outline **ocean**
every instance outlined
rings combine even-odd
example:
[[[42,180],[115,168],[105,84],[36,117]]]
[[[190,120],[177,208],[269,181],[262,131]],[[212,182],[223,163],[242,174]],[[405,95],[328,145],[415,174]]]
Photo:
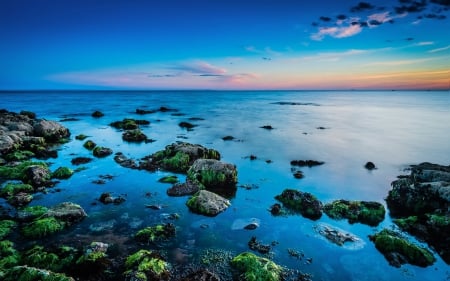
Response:
[[[433,251],[437,261],[431,266],[424,268],[408,265],[397,268],[390,266],[368,237],[381,229],[394,227],[388,212],[384,221],[376,227],[333,220],[324,215],[316,222],[298,215],[272,216],[268,208],[277,202],[274,197],[288,187],[313,194],[324,203],[339,199],[375,201],[386,206],[385,199],[396,176],[408,174],[409,165],[424,162],[450,165],[450,92],[446,91],[180,91],[39,91],[34,92],[0,92],[0,107],[15,112],[26,110],[35,112],[38,118],[59,121],[70,130],[72,140],[59,148],[59,158],[49,160],[52,168],[66,166],[75,169],[71,162],[74,157],[91,155],[74,136],[84,134],[98,144],[135,159],[149,155],[174,142],[181,141],[202,145],[219,151],[224,162],[235,164],[238,171],[238,189],[231,199],[231,207],[216,217],[207,217],[190,212],[185,204],[188,197],[169,197],[165,192],[170,185],[158,182],[161,177],[173,173],[161,171],[153,172],[126,169],[115,163],[112,156],[97,159],[85,165],[86,169],[59,183],[55,187],[59,192],[37,194],[30,205],[50,206],[65,201],[70,201],[81,205],[89,215],[84,221],[49,239],[52,243],[90,242],[97,241],[116,245],[122,253],[133,244],[132,235],[144,227],[166,221],[167,214],[178,213],[181,217],[173,222],[177,228],[176,238],[157,249],[165,252],[173,265],[194,263],[205,250],[227,251],[234,255],[250,250],[247,243],[253,235],[264,244],[273,244],[269,258],[287,268],[311,274],[315,280],[450,280],[449,266]],[[313,229],[317,223],[326,223],[357,235],[363,242],[363,246],[358,248],[340,247],[321,238]],[[122,133],[108,124],[125,118],[146,119],[151,124],[140,129],[155,142],[138,144],[124,142],[121,137]],[[324,165],[301,169],[305,178],[295,179],[290,160],[323,160]],[[120,205],[103,205],[97,200],[104,191],[127,199]],[[253,230],[235,229],[236,222],[259,221],[259,227]],[[177,112],[159,112],[137,116],[136,109],[154,110],[164,106]],[[288,248],[303,253],[304,259],[296,259],[288,254]],[[196,125],[191,131],[178,126],[182,120]],[[363,167],[368,160],[376,164],[377,169],[369,171]],[[110,175],[103,185],[92,183],[103,175]],[[96,109],[104,113],[103,117],[94,119],[91,115]],[[153,204],[163,206],[159,211],[144,206]],[[232,141],[222,140],[226,136],[234,136]],[[260,127],[270,125],[274,129],[268,130]],[[182,182],[185,176],[179,173],[178,177]],[[409,235],[412,241],[422,244]]]

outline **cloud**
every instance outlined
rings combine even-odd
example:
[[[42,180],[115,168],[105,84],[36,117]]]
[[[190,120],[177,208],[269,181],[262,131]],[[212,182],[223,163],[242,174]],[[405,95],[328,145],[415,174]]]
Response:
[[[319,53],[315,55],[310,56],[306,56],[300,57],[295,59],[295,61],[338,61],[346,57],[356,56],[358,55],[365,54],[376,51],[374,50],[365,50],[355,49],[351,49],[341,52],[329,52]]]
[[[369,3],[365,2],[360,2],[359,4],[351,8],[350,11],[354,13],[356,12],[360,12],[369,10],[373,10],[375,7],[375,6]]]
[[[434,45],[434,42],[430,41],[423,41],[425,42],[420,42],[414,45],[417,46],[423,46]]]
[[[265,56],[265,57],[272,56],[278,56],[282,55],[282,53],[271,49],[270,47],[266,47],[263,49],[257,49],[256,47],[252,46],[247,46],[243,48],[246,50],[246,51],[254,53]]]
[[[329,17],[322,16],[321,15],[320,20],[326,22],[330,22],[331,20],[331,18]]]
[[[438,48],[428,51],[428,53],[434,53],[448,50],[450,49],[450,45],[448,45],[448,46],[440,48]]]
[[[226,73],[226,69],[215,66],[203,61],[198,61],[196,62],[192,62],[179,64],[171,66],[168,68],[171,69],[176,70],[184,72],[196,74],[217,75],[222,75]]]
[[[427,58],[423,59],[419,59],[403,60],[386,61],[380,62],[376,62],[367,64],[367,66],[395,66],[406,65],[422,63],[428,61],[432,60],[432,58]]]
[[[338,15],[336,18],[339,20],[343,20],[347,19],[347,16],[342,14]]]
[[[427,7],[427,3],[428,4],[426,0],[399,0],[399,2],[404,5],[395,7],[396,14],[412,13],[416,13],[424,11]]]
[[[353,25],[351,24],[347,26],[329,27],[323,27],[319,28],[318,32],[311,35],[310,37],[311,39],[316,41],[320,41],[327,36],[329,36],[335,38],[343,38],[353,36],[361,32],[362,30],[361,26],[359,25]]]

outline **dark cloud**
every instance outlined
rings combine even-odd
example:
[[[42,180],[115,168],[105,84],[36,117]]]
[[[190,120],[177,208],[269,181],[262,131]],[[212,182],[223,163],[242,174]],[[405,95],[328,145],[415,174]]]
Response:
[[[450,0],[432,0],[429,2],[436,4],[442,5],[443,6],[450,7]]]
[[[370,19],[369,24],[372,25],[378,26],[382,24],[383,23],[377,20],[371,20]]]
[[[337,16],[337,19],[342,20],[348,19],[347,18],[347,16],[342,14],[341,14]]]
[[[176,77],[180,75],[170,74],[149,74],[148,77],[153,78],[165,78]]]
[[[446,16],[445,15],[431,14],[427,14],[423,16],[426,18],[431,19],[436,19],[441,20],[446,19]]]
[[[326,22],[330,22],[332,19],[329,17],[322,16],[321,15],[320,20]]]
[[[359,4],[355,6],[350,9],[351,12],[359,12],[364,11],[371,10],[375,8],[375,6],[369,3],[365,2],[360,2]]]
[[[359,22],[359,25],[362,27],[368,27],[368,23],[366,22]]]
[[[415,1],[407,0],[399,0],[400,3],[404,5],[402,5],[394,8],[397,14],[402,14],[406,12],[411,13],[421,12],[425,10],[427,8],[427,4],[428,4],[426,0]]]
[[[314,22],[313,21],[312,26],[316,27],[320,25],[316,22]]]

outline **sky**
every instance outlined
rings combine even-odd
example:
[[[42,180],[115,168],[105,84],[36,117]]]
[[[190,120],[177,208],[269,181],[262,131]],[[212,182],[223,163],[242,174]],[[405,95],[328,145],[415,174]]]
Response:
[[[450,90],[450,0],[370,0],[366,1],[334,0],[190,0],[0,0],[0,90],[60,89],[165,90],[203,89],[208,90],[252,90],[295,89],[312,90],[431,89]]]

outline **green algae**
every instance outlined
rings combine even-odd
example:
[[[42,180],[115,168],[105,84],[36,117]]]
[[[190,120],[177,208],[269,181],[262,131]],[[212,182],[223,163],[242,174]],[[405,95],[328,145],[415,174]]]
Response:
[[[2,178],[10,180],[22,180],[25,178],[24,173],[25,171],[28,167],[36,165],[41,166],[45,168],[48,168],[47,164],[43,162],[24,161],[14,166],[0,166],[0,178]]]
[[[59,167],[59,168],[55,170],[52,174],[52,178],[63,179],[67,179],[71,177],[74,173],[75,172],[71,169],[67,167]]]
[[[174,184],[178,182],[179,182],[178,177],[174,175],[168,175],[170,176],[165,176],[159,179],[158,181],[162,183],[167,183]]]
[[[62,230],[64,227],[64,223],[60,221],[53,217],[48,217],[44,218],[39,218],[26,225],[22,228],[22,232],[24,236],[31,238],[41,238],[55,233]]]
[[[58,256],[54,253],[50,253],[44,250],[44,246],[36,245],[34,247],[24,252],[23,257],[22,263],[28,266],[49,270],[54,271],[60,271],[63,265],[61,264]]]
[[[4,277],[4,281],[74,281],[74,279],[65,275],[61,273],[57,273],[50,271],[33,267],[25,266],[15,266],[7,271]]]
[[[35,156],[35,155],[32,151],[24,150],[17,150],[12,152],[11,152],[6,155],[5,158],[8,161],[23,161],[28,160]]]
[[[400,266],[399,262],[406,262],[418,266],[425,267],[433,264],[436,260],[431,252],[425,248],[416,245],[408,241],[404,238],[400,236],[400,234],[388,229],[384,229],[378,233],[374,235],[369,236],[371,241],[375,242],[375,247],[386,257],[391,265],[399,267]],[[398,260],[394,260],[391,258],[395,255],[401,255],[402,258]]]
[[[365,224],[372,226],[377,226],[380,222],[384,220],[385,214],[385,209],[383,205],[377,202],[359,201],[336,200],[330,203],[325,204],[323,210],[330,218],[335,219],[348,219],[349,223],[357,223],[357,222]]]
[[[83,147],[84,147],[89,150],[93,150],[96,146],[96,143],[91,140],[87,140],[83,145]]]
[[[6,270],[7,270],[12,267],[18,265],[20,262],[20,258],[21,258],[19,253],[14,247],[14,243],[8,240],[3,240],[1,241],[0,242],[0,279],[3,280]]]
[[[135,239],[141,242],[146,243],[153,243],[153,242],[169,240],[170,238],[174,237],[176,233],[176,229],[174,224],[170,223],[166,223],[168,224],[159,224],[154,226],[150,226],[140,230],[135,234]]]
[[[297,190],[291,189],[286,189],[279,195],[274,197],[281,202],[288,208],[296,212],[299,212],[302,216],[310,219],[315,220],[319,219],[322,215],[322,203],[313,195],[307,192],[302,192]]]
[[[178,151],[174,156],[165,158],[161,161],[165,169],[176,172],[185,172],[189,169],[190,165],[190,158],[188,154],[184,153],[185,152]]]
[[[124,274],[127,276],[131,275],[138,278],[138,280],[167,280],[170,274],[169,271],[170,266],[157,252],[142,249],[127,257],[125,262],[125,266],[126,270]]]
[[[0,220],[0,240],[4,239],[6,237],[11,233],[13,229],[17,224],[17,223],[11,220]]]
[[[6,198],[6,199],[17,194],[21,192],[28,193],[32,193],[34,192],[34,188],[30,185],[29,184],[17,183],[10,182],[5,185],[1,190],[0,188],[0,197]]]
[[[42,216],[48,212],[48,208],[43,206],[38,205],[36,206],[29,206],[22,208],[18,210],[18,217],[20,220],[29,221],[33,220]]]
[[[254,281],[258,281],[262,280],[267,281],[277,281],[281,280],[282,267],[278,265],[272,261],[266,258],[259,257],[252,253],[244,252],[233,258],[230,264],[237,269],[240,273],[239,280]]]

